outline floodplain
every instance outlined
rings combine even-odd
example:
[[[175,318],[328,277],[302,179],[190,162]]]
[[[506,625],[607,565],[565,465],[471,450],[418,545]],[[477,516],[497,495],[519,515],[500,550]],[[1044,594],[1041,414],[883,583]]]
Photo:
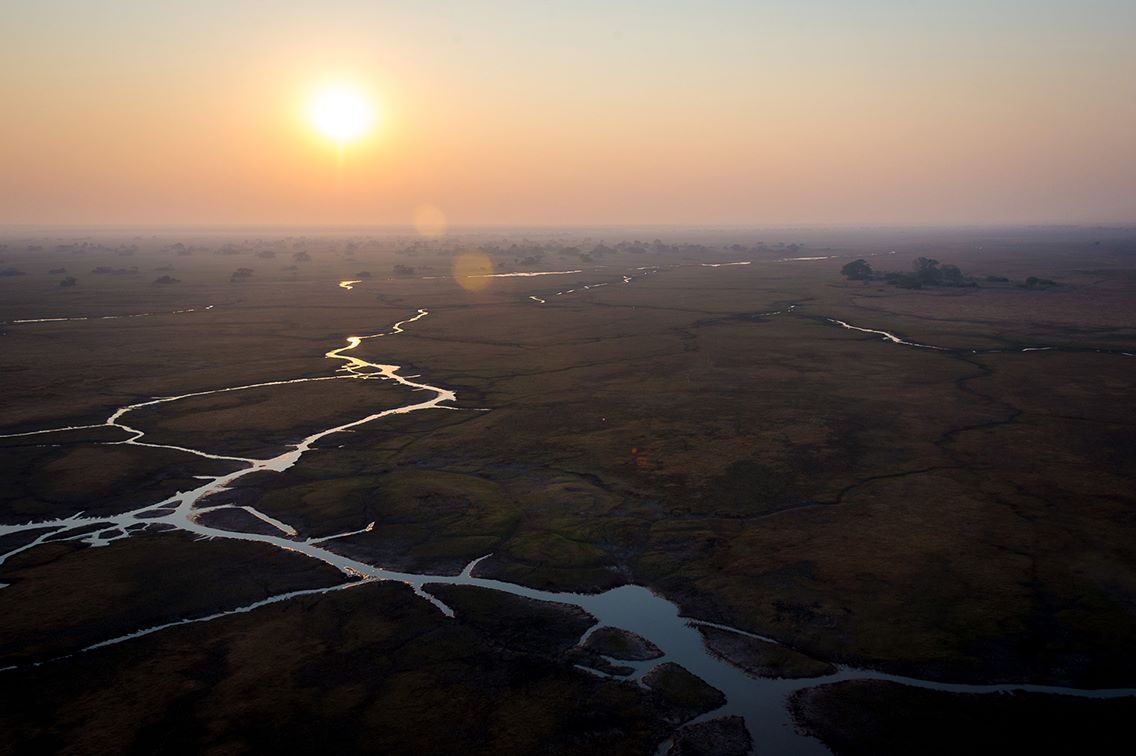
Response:
[[[1136,711],[1136,486],[1136,230],[1080,228],[896,230],[890,229],[459,231],[438,240],[388,232],[12,235],[0,241],[0,333],[5,400],[0,405],[0,678],[3,751],[249,751],[316,741],[341,750],[492,753],[927,752],[991,736],[1074,743],[1091,730],[1103,749]],[[883,274],[918,270],[922,259],[958,267],[967,285],[894,286]],[[861,258],[875,273],[854,279],[841,270]]]

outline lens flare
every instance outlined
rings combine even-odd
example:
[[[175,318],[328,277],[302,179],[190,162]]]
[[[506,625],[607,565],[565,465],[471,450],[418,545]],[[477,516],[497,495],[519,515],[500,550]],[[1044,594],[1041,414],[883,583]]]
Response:
[[[418,233],[425,238],[437,238],[444,235],[448,226],[446,217],[440,209],[432,205],[425,204],[417,207],[414,212],[414,225]]]
[[[488,277],[493,271],[492,263],[487,256],[479,251],[472,251],[463,254],[456,258],[452,267],[453,277],[458,284],[468,291],[479,291],[487,287],[493,279]]]

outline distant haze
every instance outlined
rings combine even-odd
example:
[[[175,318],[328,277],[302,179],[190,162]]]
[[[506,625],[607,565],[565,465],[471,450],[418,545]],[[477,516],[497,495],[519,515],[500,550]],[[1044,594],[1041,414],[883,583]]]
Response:
[[[1087,223],[1136,221],[1136,1],[960,0],[592,1],[254,2],[250,0],[4,0],[0,16],[0,224],[412,224],[417,214],[455,224]],[[354,81],[375,97],[381,125],[368,139],[348,146],[343,159],[303,121],[304,99],[323,81]]]

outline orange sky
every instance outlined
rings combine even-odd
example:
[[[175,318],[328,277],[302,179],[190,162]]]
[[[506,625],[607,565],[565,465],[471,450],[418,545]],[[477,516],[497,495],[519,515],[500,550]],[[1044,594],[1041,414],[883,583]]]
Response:
[[[10,0],[0,8],[0,224],[409,224],[417,206],[434,205],[454,224],[1064,223],[1136,221],[1136,45],[1136,3],[1126,2],[921,2],[606,2],[251,2],[148,3],[141,0]],[[381,125],[367,140],[350,146],[340,170],[334,145],[314,134],[304,118],[304,102],[322,82],[345,80],[365,88],[378,103]]]

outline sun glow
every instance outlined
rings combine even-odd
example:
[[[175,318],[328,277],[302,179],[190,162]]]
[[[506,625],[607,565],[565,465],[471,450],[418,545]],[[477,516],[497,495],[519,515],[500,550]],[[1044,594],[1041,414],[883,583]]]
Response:
[[[371,128],[375,118],[374,109],[366,97],[357,89],[346,86],[333,86],[318,91],[311,99],[308,106],[308,115],[311,125],[322,135],[334,141],[340,146],[364,136]]]

